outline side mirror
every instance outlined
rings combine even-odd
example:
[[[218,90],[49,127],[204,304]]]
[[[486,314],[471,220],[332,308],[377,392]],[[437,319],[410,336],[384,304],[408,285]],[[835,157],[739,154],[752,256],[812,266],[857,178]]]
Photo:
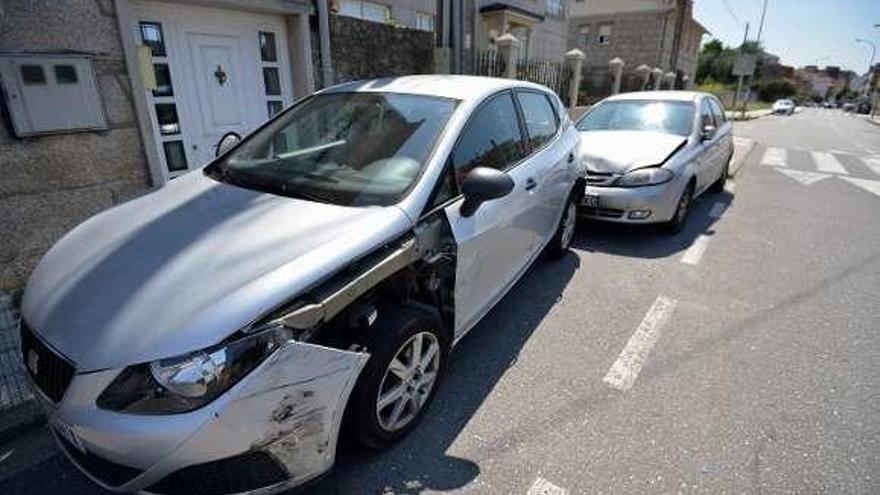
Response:
[[[242,138],[238,133],[230,131],[225,134],[218,142],[215,149],[215,158],[220,156],[240,142]]]
[[[471,171],[462,183],[461,190],[464,197],[464,201],[460,208],[461,215],[465,217],[471,217],[483,202],[502,197],[510,193],[514,187],[514,182],[508,174],[492,168],[484,167],[477,167]]]
[[[713,139],[716,133],[716,127],[712,125],[705,125],[701,132],[701,137],[702,141],[707,141]]]

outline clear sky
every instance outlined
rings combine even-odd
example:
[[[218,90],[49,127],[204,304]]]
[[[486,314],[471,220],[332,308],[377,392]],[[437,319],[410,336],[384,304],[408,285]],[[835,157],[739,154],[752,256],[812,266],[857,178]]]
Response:
[[[767,0],[768,4],[763,30],[762,41],[766,50],[781,57],[781,63],[798,67],[805,65],[836,65],[862,73],[867,70],[871,55],[870,45],[855,42],[855,38],[866,38],[878,46],[875,63],[880,62],[880,28],[875,28],[874,24],[880,24],[880,0]],[[694,0],[694,17],[710,31],[711,35],[704,36],[704,42],[714,37],[722,40],[725,44],[737,46],[741,43],[746,22],[750,22],[749,39],[754,40],[757,34],[763,0]]]

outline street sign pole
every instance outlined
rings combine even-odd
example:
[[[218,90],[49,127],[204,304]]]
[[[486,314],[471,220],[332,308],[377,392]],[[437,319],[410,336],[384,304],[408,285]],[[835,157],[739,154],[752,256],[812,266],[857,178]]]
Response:
[[[742,87],[744,74],[744,70],[739,70],[737,88],[733,100],[733,111],[736,112],[737,101],[739,97]],[[749,29],[749,23],[746,23],[745,28],[745,32],[742,45],[740,51],[740,60],[742,63],[744,56],[744,51]]]

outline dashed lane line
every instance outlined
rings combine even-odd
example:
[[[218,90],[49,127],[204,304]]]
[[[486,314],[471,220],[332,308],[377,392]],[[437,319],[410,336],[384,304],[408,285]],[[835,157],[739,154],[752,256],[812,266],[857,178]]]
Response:
[[[761,163],[764,165],[770,165],[780,167],[786,167],[786,150],[781,148],[769,147],[765,151],[764,156]]]
[[[613,388],[623,391],[629,390],[633,386],[651,351],[659,338],[661,331],[667,324],[677,304],[676,300],[660,295],[655,301],[617,359],[610,368],[603,381]]]
[[[526,495],[567,495],[569,491],[552,483],[544,478],[538,477],[528,491]]]
[[[700,261],[707,248],[709,240],[709,237],[704,234],[698,236],[694,241],[690,247],[686,250],[681,259],[682,263],[693,265],[697,265]]]
[[[727,207],[726,203],[720,202],[716,202],[711,209],[708,214],[710,218],[716,219],[720,218],[723,214]]]

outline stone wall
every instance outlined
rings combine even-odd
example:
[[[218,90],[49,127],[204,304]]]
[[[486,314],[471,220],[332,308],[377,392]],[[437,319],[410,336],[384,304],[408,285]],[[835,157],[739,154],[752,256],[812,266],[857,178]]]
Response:
[[[434,33],[335,15],[330,15],[330,23],[332,60],[336,83],[362,79],[433,73]],[[318,87],[324,87],[321,75],[320,45],[318,35],[317,17],[311,18],[313,59]]]
[[[39,258],[61,236],[83,220],[146,189],[149,183],[149,175],[132,102],[130,82],[126,70],[113,0],[5,0],[0,15],[0,51],[9,52],[74,50],[94,54],[97,82],[108,127],[106,131],[59,134],[20,139],[13,137],[6,123],[0,123],[0,246],[0,291],[16,292],[22,288]]]

